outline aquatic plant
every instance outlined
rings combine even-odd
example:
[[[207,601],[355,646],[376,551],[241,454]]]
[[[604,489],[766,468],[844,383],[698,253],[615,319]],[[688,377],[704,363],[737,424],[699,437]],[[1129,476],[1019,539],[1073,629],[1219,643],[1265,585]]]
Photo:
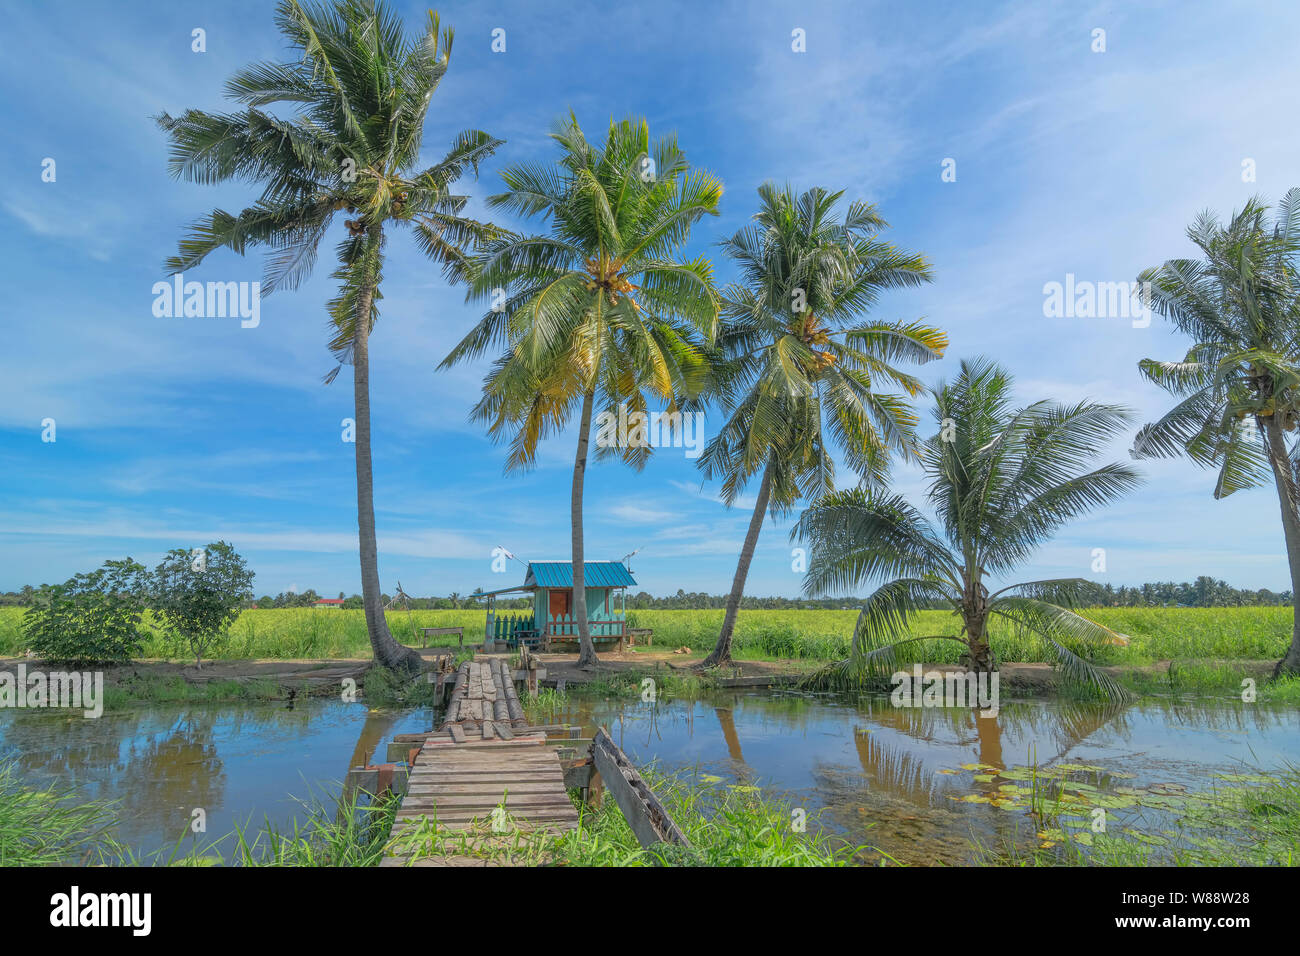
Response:
[[[368,705],[398,705],[424,707],[432,707],[438,702],[436,685],[429,683],[423,674],[410,675],[403,671],[396,671],[377,665],[368,669],[363,679],[362,687],[363,697]]]
[[[521,702],[526,716],[530,724],[537,725],[547,723],[558,713],[564,710],[570,698],[567,692],[551,688],[540,688],[537,694],[532,696],[522,695]]]

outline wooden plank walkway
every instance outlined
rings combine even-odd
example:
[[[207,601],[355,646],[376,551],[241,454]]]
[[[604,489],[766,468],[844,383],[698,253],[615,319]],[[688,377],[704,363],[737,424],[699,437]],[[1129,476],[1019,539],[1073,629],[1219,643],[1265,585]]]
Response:
[[[529,728],[505,659],[491,656],[484,660],[465,661],[459,668],[441,729],[423,736],[393,828],[391,854],[382,861],[383,866],[452,866],[489,865],[482,851],[517,845],[520,838],[536,832],[559,833],[576,828],[579,817],[564,785],[564,772],[557,750],[547,746],[546,732]],[[412,854],[418,851],[420,858],[412,862]]]

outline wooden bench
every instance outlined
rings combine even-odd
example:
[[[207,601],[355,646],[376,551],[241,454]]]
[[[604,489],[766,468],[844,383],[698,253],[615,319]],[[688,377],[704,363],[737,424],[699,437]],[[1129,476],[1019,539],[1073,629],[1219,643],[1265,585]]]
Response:
[[[463,627],[444,627],[440,628],[432,627],[425,627],[419,629],[422,635],[423,647],[429,647],[429,637],[435,636],[455,634],[458,638],[459,646],[463,646]]]
[[[626,630],[627,642],[629,646],[635,645],[639,639],[644,639],[644,643],[648,646],[653,644],[653,628],[629,628]]]

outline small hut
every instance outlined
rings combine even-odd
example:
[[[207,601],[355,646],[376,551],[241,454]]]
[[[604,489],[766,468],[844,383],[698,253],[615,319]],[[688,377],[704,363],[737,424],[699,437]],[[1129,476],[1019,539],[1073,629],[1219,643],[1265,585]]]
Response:
[[[569,560],[528,562],[524,583],[518,586],[477,593],[473,597],[487,599],[485,640],[514,647],[521,643],[554,649],[577,648],[580,640],[574,613],[573,565]],[[621,644],[625,635],[625,588],[636,583],[625,564],[615,561],[584,561],[584,587],[591,638],[597,647]],[[496,597],[511,594],[532,594],[532,610],[496,610]]]

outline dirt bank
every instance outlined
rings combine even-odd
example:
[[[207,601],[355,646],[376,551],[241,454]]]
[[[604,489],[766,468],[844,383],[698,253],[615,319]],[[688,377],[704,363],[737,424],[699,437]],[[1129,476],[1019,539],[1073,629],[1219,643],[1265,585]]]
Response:
[[[48,673],[59,671],[103,672],[105,687],[123,686],[150,680],[178,678],[195,685],[225,681],[240,683],[273,682],[283,687],[312,693],[338,686],[344,678],[359,680],[372,663],[368,660],[252,660],[204,662],[201,668],[190,663],[148,660],[119,665],[102,665],[71,668],[65,665],[50,664],[38,658],[0,658],[0,672],[16,673],[19,665],[24,665],[28,673],[38,670]]]

